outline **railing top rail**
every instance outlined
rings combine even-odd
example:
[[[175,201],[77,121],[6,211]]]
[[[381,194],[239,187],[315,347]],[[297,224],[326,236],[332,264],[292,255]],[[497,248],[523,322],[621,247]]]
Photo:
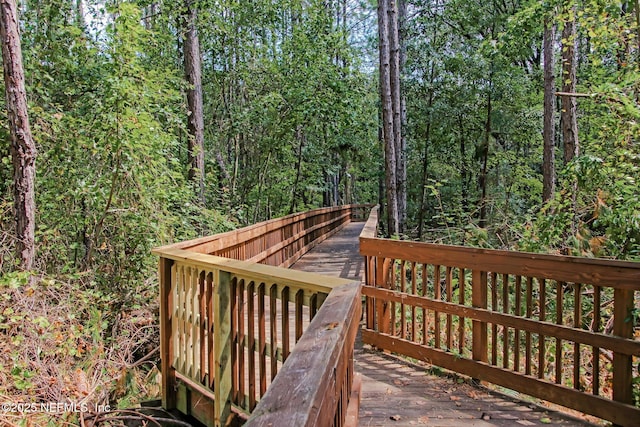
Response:
[[[254,426],[281,425],[284,419],[288,425],[302,426],[328,426],[333,424],[334,412],[324,410],[333,403],[337,393],[335,376],[344,351],[344,343],[353,339],[357,330],[361,306],[359,282],[351,282],[346,285],[333,290],[300,340],[252,414],[246,426]]]
[[[550,279],[567,282],[572,282],[606,286],[622,289],[640,290],[640,262],[585,258],[559,255],[551,255],[501,250],[485,249],[457,246],[373,238],[361,238],[360,251],[361,255],[380,256],[424,263],[434,264],[486,271],[502,274],[511,274]]]
[[[188,263],[193,266],[205,269],[210,268],[216,268],[228,272],[241,275],[249,275],[265,282],[285,282],[291,285],[302,287],[313,291],[328,292],[337,287],[350,283],[349,280],[336,277],[331,277],[309,272],[285,269],[267,265],[198,253],[186,250],[168,247],[152,249],[152,253],[166,259]]]
[[[373,209],[360,237],[360,254],[367,256],[378,256],[418,262],[494,272],[501,274],[511,274],[604,286],[608,286],[621,289],[640,290],[640,262],[592,258],[491,249],[408,241],[400,241],[378,238],[376,234],[377,220],[377,210]]]
[[[367,238],[377,238],[378,223],[378,219],[379,205],[374,205],[371,210],[368,218],[359,237],[360,239]]]
[[[290,214],[286,216],[272,219],[247,226],[238,229],[185,241],[162,246],[156,249],[167,249],[171,248],[186,249],[194,248],[218,240],[225,240],[238,242],[243,239],[248,239],[258,236],[287,224],[297,222],[315,216],[331,212],[372,206],[370,205],[353,204],[340,206],[319,208],[307,211]]]

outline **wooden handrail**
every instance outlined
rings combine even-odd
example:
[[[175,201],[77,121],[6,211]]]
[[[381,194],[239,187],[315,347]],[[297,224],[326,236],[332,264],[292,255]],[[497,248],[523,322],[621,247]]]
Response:
[[[509,388],[626,426],[636,425],[640,417],[640,408],[633,406],[633,357],[640,357],[640,340],[634,337],[633,311],[635,300],[640,299],[640,263],[481,249],[377,238],[377,210],[374,209],[360,237],[360,253],[365,256],[365,285],[362,291],[366,298],[366,325],[362,334],[363,342]]]
[[[350,314],[360,303],[358,287],[343,279],[286,269],[309,249],[339,230],[352,220],[358,220],[370,205],[350,205],[340,207],[319,209],[257,224],[235,231],[156,248],[152,252],[159,256],[160,290],[160,317],[163,405],[164,409],[176,409],[197,419],[209,427],[226,425],[233,412],[249,414],[265,399],[274,381],[283,381],[281,372],[290,372],[288,365],[300,366],[298,344],[311,342],[308,332],[314,318],[328,319],[347,310]],[[329,339],[334,347],[336,356],[312,365],[329,378],[338,368],[344,375],[335,379],[341,397],[323,406],[322,418],[335,418],[339,425],[344,421],[353,379],[353,346],[359,313],[355,320],[335,325],[340,340]],[[275,389],[270,395],[281,393]],[[252,425],[262,425],[258,420]]]
[[[351,393],[353,373],[353,344],[357,332],[361,312],[360,283],[354,282],[333,290],[288,359],[245,425],[249,427],[283,425],[317,427],[334,426],[337,420],[343,420],[347,409],[347,400]],[[336,402],[338,408],[342,408],[343,413],[335,414]]]

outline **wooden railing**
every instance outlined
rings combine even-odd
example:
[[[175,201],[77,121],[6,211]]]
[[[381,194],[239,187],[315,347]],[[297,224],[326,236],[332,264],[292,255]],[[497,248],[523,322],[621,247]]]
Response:
[[[640,310],[640,263],[490,250],[382,239],[376,238],[377,210],[373,210],[360,238],[360,251],[365,257],[366,324],[362,334],[363,341],[376,347],[418,359],[601,418],[623,426],[640,426],[638,374],[634,368],[640,355],[637,314]]]
[[[235,259],[282,267],[288,267],[316,245],[340,230],[351,221],[364,221],[372,205],[347,205],[338,207],[322,208],[294,214],[248,226],[240,229],[166,246],[162,248],[180,249]]]
[[[164,409],[176,409],[210,426],[226,425],[230,420],[247,417],[256,410],[251,426],[266,425],[262,420],[267,413],[278,413],[286,419],[288,412],[295,410],[297,417],[302,417],[300,403],[288,407],[277,402],[277,396],[293,387],[298,391],[309,389],[307,378],[299,373],[300,368],[312,371],[315,390],[309,390],[309,397],[319,403],[319,390],[331,397],[320,406],[307,407],[307,419],[328,421],[317,425],[343,425],[353,386],[353,344],[358,325],[360,301],[359,283],[276,267],[290,265],[312,247],[362,214],[363,206],[344,206],[306,212],[254,225],[240,230],[158,248],[153,251],[160,257],[160,315],[163,404]],[[348,314],[357,320],[342,317]]]
[[[245,426],[249,427],[286,425],[303,427],[356,425],[359,394],[359,385],[353,386],[353,345],[358,329],[362,309],[360,291],[361,283],[355,282],[333,290],[305,333],[296,345],[294,354],[283,367],[256,408]],[[354,413],[347,418],[348,412]]]

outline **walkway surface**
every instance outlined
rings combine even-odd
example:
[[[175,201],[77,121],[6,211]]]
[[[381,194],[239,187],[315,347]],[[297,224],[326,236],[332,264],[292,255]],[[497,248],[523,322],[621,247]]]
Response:
[[[466,378],[450,375],[428,364],[411,363],[401,358],[377,351],[362,343],[358,336],[355,352],[355,370],[362,378],[362,387],[359,424],[363,426],[413,426],[417,425],[445,427],[462,426],[474,427],[554,425],[587,427],[595,425],[554,410],[501,393],[473,384]],[[364,273],[363,259],[358,252],[358,237],[365,223],[351,223],[338,233],[316,247],[290,268],[357,280],[361,280]]]

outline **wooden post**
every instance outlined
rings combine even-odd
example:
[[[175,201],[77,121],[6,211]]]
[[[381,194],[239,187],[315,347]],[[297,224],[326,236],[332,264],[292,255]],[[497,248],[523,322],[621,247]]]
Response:
[[[365,258],[364,266],[365,268],[365,284],[368,286],[375,286],[375,276],[376,266],[375,257],[367,255]],[[366,311],[366,328],[372,330],[375,328],[375,300],[370,296],[365,297]]]
[[[613,400],[623,403],[632,404],[633,400],[632,389],[632,356],[615,352],[613,356]],[[613,334],[623,338],[633,338],[633,319],[630,318],[634,305],[634,291],[625,289],[614,289],[614,319]]]
[[[214,426],[225,426],[231,411],[232,385],[232,364],[231,355],[232,351],[231,330],[231,274],[217,269],[214,273],[214,344],[215,359],[214,368],[215,390],[214,413]]]
[[[487,362],[488,360],[488,340],[487,323],[475,320],[473,320],[472,335],[472,341],[473,345],[472,352],[473,360]],[[487,309],[487,272],[483,271],[473,270],[472,275],[472,307]]]
[[[391,302],[379,299],[376,300],[377,310],[377,328],[378,332],[387,334],[391,333]],[[376,287],[387,289],[392,289],[392,281],[393,279],[390,268],[391,260],[387,258],[378,258],[376,262]]]
[[[160,312],[160,340],[161,352],[162,402],[163,409],[170,410],[176,408],[176,383],[175,370],[173,366],[174,354],[172,331],[173,296],[172,289],[173,276],[172,272],[173,260],[160,257],[159,262]]]

